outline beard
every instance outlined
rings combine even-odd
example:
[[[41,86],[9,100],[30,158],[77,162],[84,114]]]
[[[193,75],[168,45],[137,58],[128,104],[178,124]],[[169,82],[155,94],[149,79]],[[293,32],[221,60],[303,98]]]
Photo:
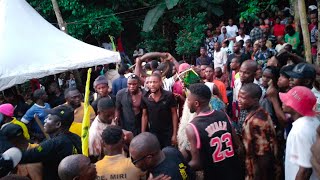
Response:
[[[192,105],[188,108],[190,109],[190,113],[195,113],[196,112],[196,108]]]

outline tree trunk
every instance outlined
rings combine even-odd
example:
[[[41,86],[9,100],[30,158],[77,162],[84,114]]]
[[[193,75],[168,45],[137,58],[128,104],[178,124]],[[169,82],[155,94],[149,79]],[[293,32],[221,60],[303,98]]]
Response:
[[[294,14],[294,19],[296,26],[295,25],[295,30],[296,32],[300,32],[299,26],[300,28],[300,22],[299,13],[298,0],[291,0],[292,6],[293,4]]]
[[[318,12],[318,32],[317,47],[317,52],[316,65],[319,66],[320,58],[320,37],[319,39],[320,31],[320,1],[317,2]]]
[[[309,34],[307,18],[306,11],[305,0],[298,0],[299,12],[301,25],[303,37],[304,48],[306,61],[309,63],[312,63],[311,47],[310,38],[310,34]]]
[[[67,33],[66,24],[63,20],[60,9],[59,10],[59,6],[57,0],[51,0],[53,7],[58,23],[58,25],[61,31],[65,31],[63,32]]]

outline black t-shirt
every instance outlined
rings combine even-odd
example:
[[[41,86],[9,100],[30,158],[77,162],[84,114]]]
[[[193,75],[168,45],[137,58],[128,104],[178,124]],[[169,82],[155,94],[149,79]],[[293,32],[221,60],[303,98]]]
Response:
[[[61,161],[66,157],[73,154],[81,154],[81,141],[79,136],[70,132],[68,133],[59,135],[43,142],[36,148],[28,150],[22,153],[22,158],[20,163],[24,164],[25,163],[31,163],[42,162],[43,166],[43,170],[44,180],[59,180],[58,173],[58,166]]]
[[[148,120],[150,127],[150,132],[159,134],[164,133],[168,133],[168,132],[172,133],[172,116],[171,109],[172,107],[176,107],[177,105],[175,98],[171,92],[161,89],[161,96],[158,102],[155,102],[150,96],[150,91],[146,92],[142,97],[142,103],[141,101],[142,107],[143,109],[147,109],[148,116]]]
[[[157,177],[157,176],[162,174],[170,176],[172,180],[191,180],[195,179],[195,174],[191,169],[184,159],[181,153],[176,149],[172,147],[167,147],[163,149],[162,150],[166,157],[164,161],[160,163],[160,164],[150,171],[153,175],[153,177]]]
[[[98,97],[96,100],[91,103],[91,105],[93,108],[96,114],[97,114],[97,107],[99,100],[103,97]],[[107,98],[111,98],[112,99],[114,104],[116,103],[116,97],[114,95],[110,94],[107,96],[105,97]]]
[[[51,108],[53,108],[63,104],[66,102],[65,99],[64,94],[62,93],[58,96],[54,95],[54,94],[49,96],[49,100],[48,103],[50,104]]]
[[[243,171],[241,167],[240,160],[234,150],[232,135],[232,128],[227,116],[224,112],[218,111],[213,111],[207,114],[200,114],[191,121],[191,124],[195,126],[196,130],[198,130],[194,132],[199,135],[200,139],[200,155],[202,163],[204,170],[204,178],[209,180],[214,179],[233,180],[238,179],[242,179],[243,175]]]
[[[14,146],[8,141],[7,137],[2,134],[1,129],[0,132],[0,154],[4,153],[5,151],[12,147]]]

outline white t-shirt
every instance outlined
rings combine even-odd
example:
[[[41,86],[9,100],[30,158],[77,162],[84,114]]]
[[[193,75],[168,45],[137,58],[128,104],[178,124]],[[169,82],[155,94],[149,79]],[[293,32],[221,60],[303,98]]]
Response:
[[[312,154],[310,149],[312,145],[316,140],[316,130],[320,123],[319,119],[316,117],[305,116],[298,119],[292,123],[292,128],[288,136],[286,145],[285,168],[285,180],[294,180],[296,176],[300,166],[307,168],[311,168],[312,166],[310,160]],[[317,178],[314,170],[309,180],[317,180]]]
[[[221,50],[219,52],[215,51],[214,52],[214,68],[220,67],[223,71],[224,68],[222,67],[226,64],[227,60],[227,53],[223,50],[219,49]]]
[[[175,82],[175,79],[173,75],[172,77],[163,79],[162,83],[163,81],[163,88],[164,90],[172,92],[172,88]]]
[[[231,35],[232,37],[236,37],[238,35],[236,34],[238,31],[238,27],[235,25],[231,26],[227,25],[229,26],[226,26],[227,33]]]
[[[240,42],[238,41],[243,40],[245,43],[246,42],[246,40],[250,39],[250,36],[248,35],[246,35],[242,38],[240,35],[236,37],[236,42]],[[244,42],[243,46],[245,46],[245,44]]]
[[[284,48],[287,44],[288,43],[283,43],[285,44],[280,45],[282,44],[277,44],[275,48],[276,51],[278,52]]]

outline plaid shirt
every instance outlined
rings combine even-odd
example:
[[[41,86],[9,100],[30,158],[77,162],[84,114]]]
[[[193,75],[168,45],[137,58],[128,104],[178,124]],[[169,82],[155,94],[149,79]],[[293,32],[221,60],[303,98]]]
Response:
[[[258,167],[256,167],[256,162],[257,157],[261,156],[270,155],[269,167],[263,167],[270,169],[270,177],[266,179],[278,179],[275,177],[279,177],[280,171],[279,161],[277,161],[278,153],[278,146],[276,138],[276,135],[273,123],[268,113],[260,106],[257,110],[248,114],[243,124],[243,128],[242,132],[243,142],[245,147],[246,153],[245,164],[246,162],[246,180],[256,179],[259,178],[255,173],[258,172]]]
[[[250,33],[251,41],[254,42],[257,40],[261,39],[263,37],[263,33],[262,29],[258,27],[254,27],[251,31]]]

